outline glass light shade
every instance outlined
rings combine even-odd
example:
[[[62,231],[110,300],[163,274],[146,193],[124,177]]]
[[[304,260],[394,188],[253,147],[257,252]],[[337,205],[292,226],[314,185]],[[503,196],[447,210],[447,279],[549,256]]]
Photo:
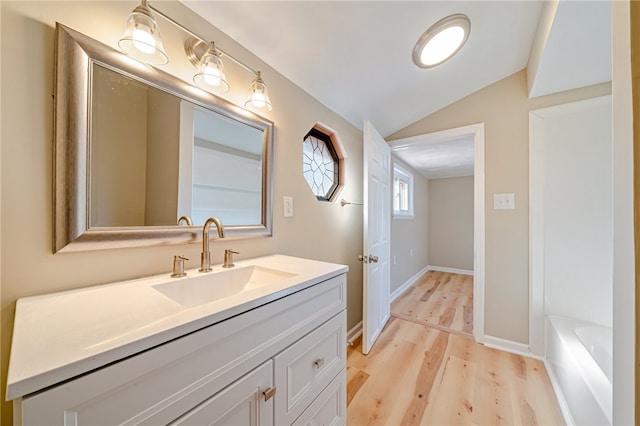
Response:
[[[465,15],[459,14],[455,14],[447,17],[437,22],[428,29],[420,38],[416,44],[413,51],[413,60],[416,65],[422,68],[429,68],[441,64],[457,53],[462,47],[468,38],[470,30],[470,21]]]
[[[168,63],[168,57],[163,46],[159,29],[145,1],[143,1],[141,5],[137,6],[128,17],[126,28],[123,35],[118,43],[119,47],[128,55],[140,61],[154,65],[163,65]]]
[[[224,73],[224,67],[221,59],[215,48],[213,42],[210,47],[205,53],[200,60],[198,67],[198,71],[193,78],[194,82],[201,88],[207,91],[215,93],[225,93],[230,89]]]
[[[256,72],[256,77],[253,81],[250,87],[250,92],[248,97],[245,103],[245,107],[254,109],[260,111],[272,111],[272,105],[269,97],[267,88],[263,80],[262,80],[260,71]]]

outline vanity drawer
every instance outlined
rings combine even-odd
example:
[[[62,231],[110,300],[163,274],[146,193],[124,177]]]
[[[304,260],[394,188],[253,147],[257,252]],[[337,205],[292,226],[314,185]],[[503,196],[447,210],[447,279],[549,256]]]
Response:
[[[303,338],[275,357],[275,367],[276,386],[278,393],[276,400],[276,424],[292,424],[309,405],[346,366],[346,311],[342,312],[326,322]]]
[[[293,426],[333,426],[346,425],[347,418],[346,395],[346,368],[337,375],[333,380],[293,424]]]

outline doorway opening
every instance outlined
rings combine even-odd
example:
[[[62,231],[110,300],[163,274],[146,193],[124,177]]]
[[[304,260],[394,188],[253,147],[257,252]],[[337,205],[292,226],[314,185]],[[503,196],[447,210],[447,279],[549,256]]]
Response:
[[[392,300],[397,297],[413,285],[418,283],[420,278],[445,281],[450,282],[460,272],[471,272],[473,276],[473,305],[472,310],[467,309],[468,314],[472,311],[473,325],[473,337],[476,342],[484,343],[484,286],[485,244],[485,175],[484,152],[484,124],[480,123],[467,126],[390,141],[391,151],[396,154],[406,151],[414,152],[422,148],[426,149],[437,142],[442,143],[460,141],[465,139],[472,140],[473,166],[473,271],[462,271],[450,268],[437,268],[432,266],[430,259],[428,265],[394,291],[391,296]],[[430,292],[423,292],[422,298],[429,299]],[[450,314],[445,314],[443,320],[446,324]],[[391,253],[392,259],[395,253]],[[431,268],[432,272],[427,273]]]

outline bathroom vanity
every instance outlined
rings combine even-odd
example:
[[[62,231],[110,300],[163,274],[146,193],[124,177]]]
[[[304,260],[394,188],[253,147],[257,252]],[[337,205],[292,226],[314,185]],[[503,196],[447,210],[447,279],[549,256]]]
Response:
[[[185,278],[169,278],[169,274],[18,300],[8,376],[7,398],[14,401],[15,424],[80,425],[146,424],[297,425],[346,423],[346,266],[278,255],[236,262],[236,268],[224,269],[217,265],[212,272],[203,274],[192,269]]]

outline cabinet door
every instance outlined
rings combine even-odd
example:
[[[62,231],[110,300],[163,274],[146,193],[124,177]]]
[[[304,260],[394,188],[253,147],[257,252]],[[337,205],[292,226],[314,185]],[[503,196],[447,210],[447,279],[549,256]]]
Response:
[[[344,368],[293,424],[292,426],[342,426],[346,425],[346,371]]]
[[[344,311],[331,319],[275,357],[275,377],[278,393],[275,418],[278,425],[292,424],[330,382],[346,367],[346,312]]]
[[[273,395],[268,392],[273,387],[273,362],[269,360],[196,407],[175,421],[170,425],[197,425],[244,426],[273,425],[274,417],[273,413],[274,405]]]

